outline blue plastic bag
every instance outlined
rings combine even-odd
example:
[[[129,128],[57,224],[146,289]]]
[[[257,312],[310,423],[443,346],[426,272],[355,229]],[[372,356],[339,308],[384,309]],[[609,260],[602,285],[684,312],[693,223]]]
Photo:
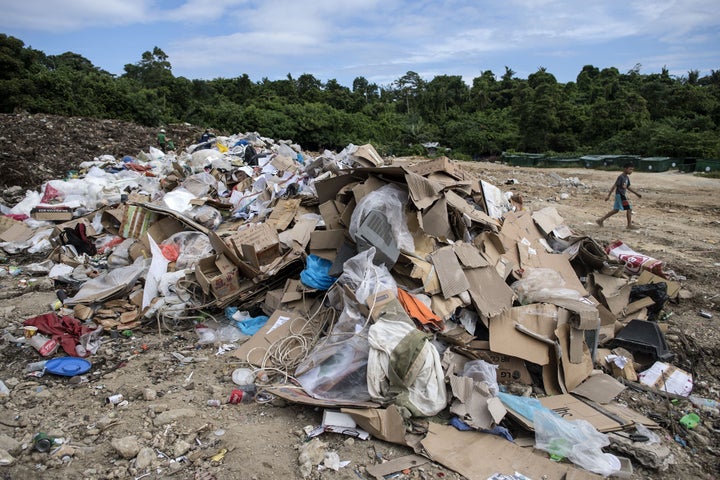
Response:
[[[306,268],[301,272],[300,277],[302,283],[309,287],[321,290],[328,290],[338,278],[332,277],[328,273],[332,265],[330,261],[312,254],[307,257]]]
[[[234,322],[235,324],[240,330],[244,334],[250,336],[254,335],[258,331],[265,325],[269,318],[268,316],[258,316],[256,317],[252,317],[242,320]]]

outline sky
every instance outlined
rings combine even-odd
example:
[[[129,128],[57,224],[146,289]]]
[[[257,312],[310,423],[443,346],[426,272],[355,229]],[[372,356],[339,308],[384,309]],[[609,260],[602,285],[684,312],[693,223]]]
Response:
[[[561,83],[574,81],[584,65],[616,68],[622,73],[638,67],[641,74],[658,73],[664,68],[678,78],[695,69],[702,76],[720,68],[720,1],[714,0],[266,0],[1,0],[3,13],[0,17],[0,32],[21,39],[25,45],[52,55],[73,51],[90,60],[94,65],[116,75],[124,74],[124,65],[139,62],[143,52],[159,47],[168,55],[174,75],[194,79],[234,78],[247,74],[252,81],[275,80],[309,74],[323,82],[333,79],[350,88],[354,79],[361,76],[380,86],[388,86],[411,70],[428,81],[438,75],[460,75],[468,83],[489,69],[499,78],[509,66],[518,78],[526,78],[543,67]]]

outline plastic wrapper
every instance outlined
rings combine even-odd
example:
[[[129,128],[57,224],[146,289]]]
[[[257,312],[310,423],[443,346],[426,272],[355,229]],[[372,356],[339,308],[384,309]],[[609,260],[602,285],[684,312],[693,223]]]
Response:
[[[192,208],[191,201],[197,197],[187,190],[181,187],[179,187],[174,190],[165,194],[163,201],[164,205],[173,210],[180,213],[186,212]]]
[[[190,217],[198,223],[213,231],[219,227],[223,220],[222,215],[219,210],[207,205],[202,205],[198,206],[194,206],[189,213]]]
[[[349,234],[354,241],[359,228],[365,218],[370,211],[378,211],[384,214],[392,228],[393,236],[399,249],[411,252],[415,250],[413,238],[407,226],[407,222],[404,211],[404,207],[408,200],[408,195],[405,191],[393,184],[388,184],[367,195],[360,200],[352,214],[349,229]]]
[[[140,276],[145,272],[146,268],[144,262],[140,261],[128,266],[115,269],[85,282],[74,297],[69,298],[64,301],[65,305],[74,305],[82,303],[92,303],[102,301],[122,295],[131,289]]]
[[[183,181],[181,186],[198,198],[206,196],[212,191],[217,189],[217,180],[210,174],[206,172],[202,172],[190,176]]]
[[[204,325],[198,325],[195,327],[195,331],[198,336],[197,343],[202,345],[215,343],[219,341],[219,338],[216,330],[208,327]]]
[[[463,376],[472,378],[474,382],[483,383],[488,386],[488,390],[493,396],[497,396],[499,389],[497,379],[497,372],[498,366],[489,363],[482,360],[472,360],[465,363],[462,375]]]
[[[518,301],[523,305],[534,303],[546,302],[550,303],[554,300],[582,300],[580,293],[572,289],[564,288],[565,282],[560,274],[555,270],[544,268],[535,268],[531,269],[526,269],[521,279],[513,283],[511,287],[518,297]]]
[[[368,323],[351,300],[344,295],[345,306],[337,322],[330,333],[316,345],[305,360],[296,369],[296,379],[312,397],[332,400],[355,401],[370,401],[367,382],[367,367],[369,348],[367,335]]]
[[[373,260],[375,253],[375,247],[369,249],[360,253],[346,261],[343,266],[343,274],[337,279],[341,284],[346,285],[354,291],[357,300],[361,303],[365,303],[369,297],[385,290],[397,291],[397,284],[385,265],[378,266],[373,264]]]
[[[210,255],[213,250],[208,237],[204,233],[191,231],[183,231],[172,235],[161,243],[161,246],[172,245],[176,246],[179,250],[179,254],[176,260],[176,269],[185,269],[193,267],[197,261]]]
[[[249,336],[244,334],[241,330],[236,327],[232,325],[226,325],[217,329],[217,338],[219,342],[234,343],[247,340]]]
[[[607,477],[621,470],[620,460],[614,455],[602,452],[602,448],[610,444],[609,438],[595,429],[590,423],[584,420],[567,421],[553,412],[545,410],[539,410],[535,412],[533,421],[535,432],[535,447],[554,455],[568,459],[578,466],[590,471]]]

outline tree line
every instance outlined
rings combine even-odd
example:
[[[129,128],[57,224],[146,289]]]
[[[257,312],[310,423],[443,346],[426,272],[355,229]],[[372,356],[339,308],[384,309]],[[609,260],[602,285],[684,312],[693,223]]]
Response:
[[[666,68],[655,74],[640,74],[640,65],[623,74],[613,67],[600,69],[591,65],[584,66],[574,82],[561,83],[543,66],[523,80],[508,66],[500,76],[487,69],[468,86],[459,75],[438,75],[428,81],[412,70],[388,85],[381,86],[357,76],[349,88],[333,79],[323,82],[309,74],[277,80],[252,81],[246,73],[237,77],[202,80],[174,76],[168,56],[159,48],[144,52],[138,62],[125,65],[123,75],[116,76],[95,66],[88,59],[71,52],[51,56],[26,46],[22,40],[0,33],[0,113],[11,113],[19,111],[127,120],[150,126],[181,122],[210,127],[228,133],[255,131],[272,138],[291,139],[309,150],[341,149],[348,144],[372,143],[384,155],[425,154],[424,142],[438,142],[441,147],[451,149],[453,158],[475,159],[507,151],[556,154],[629,154],[649,156],[720,158],[720,69],[701,77],[698,71],[689,71],[686,76],[671,76]]]

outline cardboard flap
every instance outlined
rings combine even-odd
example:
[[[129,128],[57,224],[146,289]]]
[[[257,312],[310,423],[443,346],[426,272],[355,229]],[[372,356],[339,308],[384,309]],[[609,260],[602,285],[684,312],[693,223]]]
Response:
[[[416,174],[412,173],[406,173],[405,178],[411,199],[418,210],[423,210],[429,206],[438,199],[443,188],[442,185]]]
[[[464,274],[457,257],[452,247],[444,247],[431,253],[431,259],[436,271],[441,285],[444,298],[448,299],[463,292],[469,290],[470,286],[468,281]]]
[[[441,239],[445,239],[454,240],[455,238],[449,222],[447,208],[447,203],[445,199],[441,198],[425,212],[417,211],[419,225],[425,234],[434,236]]]

